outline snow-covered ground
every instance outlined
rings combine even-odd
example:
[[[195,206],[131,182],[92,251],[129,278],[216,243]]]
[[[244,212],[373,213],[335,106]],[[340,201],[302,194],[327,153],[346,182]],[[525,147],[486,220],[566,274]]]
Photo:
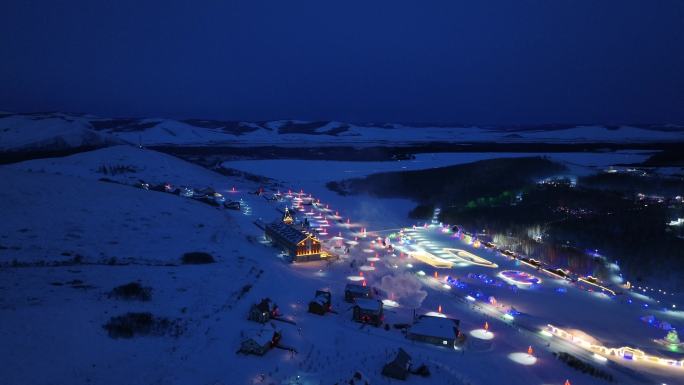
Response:
[[[408,145],[433,142],[448,143],[492,142],[501,143],[638,143],[684,141],[684,127],[670,125],[665,127],[647,126],[643,127],[623,126],[610,128],[598,125],[590,126],[542,127],[460,127],[426,126],[415,127],[399,124],[357,124],[338,122],[273,121],[267,122],[227,122],[208,120],[179,120],[156,118],[106,118],[87,115],[72,115],[60,113],[28,114],[8,114],[0,114],[0,151],[35,149],[44,149],[48,146],[70,147],[102,145],[116,140],[138,145],[228,145],[251,146],[273,145],[294,147],[323,146],[361,146]]]
[[[417,170],[463,164],[487,159],[544,156],[556,161],[563,163],[574,173],[582,175],[599,171],[611,165],[640,163],[647,159],[653,152],[649,151],[622,150],[607,152],[532,153],[516,152],[512,153],[500,152],[438,153],[423,153],[415,155],[415,159],[396,161],[332,161],[292,160],[288,159],[276,160],[245,160],[224,162],[224,166],[259,175],[263,175],[276,179],[285,179],[291,183],[314,183],[323,184],[328,181],[349,178],[363,177],[375,173],[384,172]],[[288,170],[298,170],[295,174]]]
[[[211,186],[218,190],[226,192],[234,186],[230,183],[230,179],[202,167],[163,153],[127,145],[119,145],[92,151],[84,152],[66,157],[41,159],[33,160],[12,164],[6,167],[10,168],[39,173],[67,175],[92,180],[103,178],[114,180],[122,183],[133,184],[141,180],[151,183],[170,183],[176,186],[186,185],[200,188]],[[103,167],[109,169],[116,168],[123,165],[126,169],[119,172],[104,172]]]
[[[48,116],[15,115],[0,117],[0,151],[43,150],[56,150],[87,146],[102,146],[122,142],[114,136],[93,130],[90,124],[86,118],[71,117],[61,114],[52,114]]]
[[[426,363],[432,373],[431,378],[409,377],[408,384],[563,384],[567,378],[574,384],[597,384],[603,381],[579,372],[554,359],[550,351],[570,351],[581,357],[582,352],[556,341],[546,347],[547,340],[472,307],[430,279],[415,275],[418,270],[432,271],[416,262],[412,268],[366,238],[339,262],[290,265],[278,258],[278,251],[263,242],[261,230],[253,223],[255,219],[274,220],[286,204],[247,193],[260,187],[253,182],[220,175],[161,153],[125,146],[117,146],[63,158],[32,161],[1,167],[0,212],[0,339],[0,384],[258,384],[347,384],[357,370],[371,384],[397,383],[379,375],[382,367],[401,346],[412,356],[414,365]],[[393,282],[406,282],[388,295],[400,303],[412,302],[418,313],[439,310],[461,321],[461,329],[467,333],[488,321],[495,336],[491,349],[477,349],[469,344],[459,351],[408,341],[398,329],[364,327],[351,321],[350,305],[343,301],[343,286],[362,271],[368,283],[390,291]],[[517,295],[497,287],[495,295],[543,321],[546,317],[567,318],[566,324],[592,333],[587,313],[571,311],[580,306],[607,306],[598,313],[602,318],[596,337],[616,343],[642,331],[640,343],[651,335],[633,319],[641,310],[570,288],[563,297],[552,290],[561,283],[545,282],[539,291],[519,291]],[[323,201],[315,213],[329,218],[328,244],[357,237],[361,226],[375,232],[409,224],[404,214],[412,203],[323,195],[322,179],[297,179],[298,172],[280,173],[274,169],[271,174],[284,182],[282,189],[305,190]],[[249,306],[268,296],[279,304],[284,317],[296,323],[274,322],[283,332],[282,344],[298,350],[296,354],[276,348],[262,357],[236,355],[242,334],[260,326],[245,319]],[[177,320],[183,331],[179,336],[145,336],[128,339],[111,339],[102,327],[110,318],[131,311],[150,311],[156,316]],[[139,189],[129,186],[139,179],[199,187],[212,186],[250,205],[252,215],[218,208],[170,194]],[[644,371],[638,366],[593,363],[612,373],[621,384],[682,383],[680,372]],[[113,287],[133,281],[153,288],[150,302],[122,301],[106,296]],[[306,312],[307,303],[320,288],[331,289],[335,313],[321,317]],[[216,256],[217,263],[205,265],[180,265],[180,256],[187,251],[204,251]],[[386,308],[386,323],[410,323],[412,307]],[[101,165],[130,165],[125,174],[104,175],[121,183],[101,182]],[[537,363],[528,367],[510,358],[527,357],[528,346],[533,346]],[[610,318],[621,313],[615,334],[609,334]],[[336,222],[336,210],[341,218],[351,217],[351,225]],[[554,316],[552,310],[558,302],[568,307]],[[482,254],[505,267],[504,258]],[[463,266],[456,274],[472,270]]]

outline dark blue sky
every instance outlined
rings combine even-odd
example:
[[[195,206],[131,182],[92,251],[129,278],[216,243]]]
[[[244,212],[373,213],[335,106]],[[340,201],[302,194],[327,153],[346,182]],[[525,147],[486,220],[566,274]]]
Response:
[[[291,118],[315,120],[493,123],[592,122],[684,122],[684,0],[456,0],[246,1],[23,0],[4,2],[0,16],[0,109],[15,111],[56,110],[118,116],[198,117],[249,120]]]

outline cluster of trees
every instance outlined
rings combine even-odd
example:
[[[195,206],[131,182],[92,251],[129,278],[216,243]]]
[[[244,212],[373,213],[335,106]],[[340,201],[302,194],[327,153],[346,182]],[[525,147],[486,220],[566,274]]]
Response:
[[[543,157],[527,157],[527,158],[493,159],[453,166],[414,171],[377,173],[363,178],[352,179],[327,184],[329,188],[340,193],[353,194],[365,193],[376,196],[409,198],[424,204],[438,204],[443,207],[462,206],[471,201],[485,203],[497,201],[504,201],[512,196],[512,192],[523,188],[538,179],[564,171],[566,167]]]
[[[639,175],[632,173],[600,173],[580,178],[579,183],[584,186],[599,189],[622,192],[626,194],[632,194],[641,193],[649,195],[674,196],[684,193],[684,177],[680,176]]]
[[[541,157],[488,160],[455,166],[425,170],[376,174],[360,179],[345,180],[330,187],[347,194],[365,193],[378,196],[411,198],[420,203],[410,214],[415,218],[431,218],[434,206],[442,207],[441,220],[447,223],[458,224],[473,232],[483,232],[506,242],[506,247],[581,273],[600,275],[606,271],[604,262],[587,255],[586,251],[596,249],[612,261],[617,260],[627,275],[637,281],[658,275],[663,278],[676,277],[684,271],[684,239],[666,225],[673,217],[681,216],[683,209],[662,204],[647,204],[634,199],[632,183],[647,192],[663,194],[684,191],[684,183],[675,177],[641,176],[629,174],[601,174],[580,179],[576,188],[566,184],[537,184],[536,180],[563,172],[563,166]],[[536,236],[532,236],[530,229],[538,229],[543,242]]]
[[[443,212],[444,220],[450,223],[458,223],[470,229],[486,229],[488,233],[512,236],[521,244],[514,248],[536,257],[556,260],[560,266],[579,267],[583,273],[600,274],[600,265],[587,260],[584,250],[597,250],[601,254],[619,262],[624,272],[639,281],[655,274],[665,274],[669,276],[684,271],[684,240],[668,229],[667,223],[672,216],[673,208],[663,205],[650,204],[646,205],[615,192],[581,187],[574,188],[562,186],[553,187],[537,186],[525,192],[522,201],[514,205],[495,207],[480,207],[470,208],[466,206],[450,208]],[[536,242],[530,239],[528,228],[538,226],[542,229],[544,244],[532,247]]]

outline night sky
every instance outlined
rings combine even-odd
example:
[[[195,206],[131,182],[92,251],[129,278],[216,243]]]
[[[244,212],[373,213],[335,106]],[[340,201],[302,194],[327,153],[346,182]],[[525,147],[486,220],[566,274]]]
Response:
[[[546,123],[604,123],[667,122],[684,123],[684,0],[463,0],[253,1],[24,0],[3,2],[0,14],[0,109],[21,112],[54,110],[91,113],[107,116],[196,117],[241,120],[281,119],[418,122],[450,122],[468,124]]]

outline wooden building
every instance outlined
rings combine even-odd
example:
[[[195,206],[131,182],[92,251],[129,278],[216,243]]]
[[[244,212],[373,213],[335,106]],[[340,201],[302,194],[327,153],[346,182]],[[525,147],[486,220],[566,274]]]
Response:
[[[322,290],[317,290],[314,298],[309,304],[308,311],[314,314],[323,315],[326,313],[331,311],[331,292]]]
[[[451,348],[455,348],[459,335],[459,321],[454,319],[425,315],[418,317],[412,326],[407,331],[407,338],[413,340]]]
[[[269,240],[276,246],[284,250],[293,262],[305,262],[319,260],[326,255],[322,253],[321,242],[313,234],[298,226],[281,221],[265,225],[265,237]]]
[[[278,344],[283,334],[279,330],[266,328],[248,332],[246,336],[242,340],[238,353],[259,355],[260,356],[264,355],[267,351],[278,345]]]
[[[347,284],[345,287],[345,302],[354,302],[358,298],[372,298],[371,292],[369,287],[364,286],[356,284]]]
[[[257,304],[252,305],[249,311],[248,316],[249,320],[261,323],[265,323],[269,321],[269,320],[278,316],[278,309],[277,305],[268,298],[264,298]]]
[[[364,298],[356,298],[353,310],[353,320],[357,322],[366,323],[376,326],[382,325],[384,317],[383,312],[383,305],[380,300]]]
[[[382,371],[382,375],[392,378],[402,380],[406,380],[410,372],[411,363],[411,359],[407,352],[400,348],[394,360],[384,365]]]

